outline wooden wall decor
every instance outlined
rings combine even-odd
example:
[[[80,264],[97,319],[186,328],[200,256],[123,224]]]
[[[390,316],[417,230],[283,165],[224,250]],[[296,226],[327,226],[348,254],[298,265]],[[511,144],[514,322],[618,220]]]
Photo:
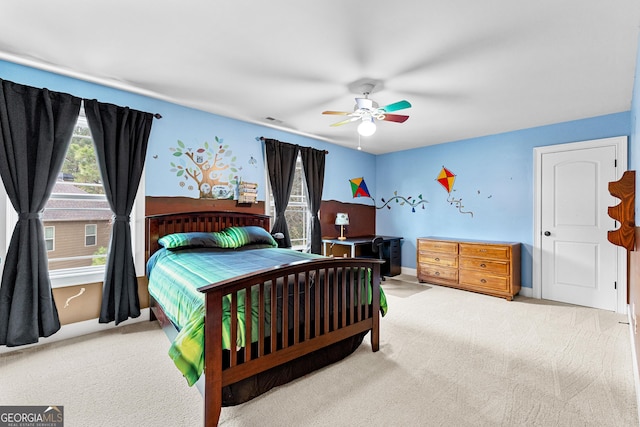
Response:
[[[635,171],[626,171],[620,180],[609,183],[608,187],[610,194],[622,201],[619,204],[608,208],[608,215],[615,220],[620,222],[620,226],[617,230],[608,231],[607,239],[614,244],[625,248],[629,251],[634,250],[635,244]]]

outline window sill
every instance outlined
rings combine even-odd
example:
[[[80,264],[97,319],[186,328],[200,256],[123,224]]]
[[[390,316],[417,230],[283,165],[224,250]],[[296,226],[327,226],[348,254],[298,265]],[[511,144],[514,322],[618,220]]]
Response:
[[[79,269],[56,270],[50,272],[51,288],[58,288],[83,284],[95,283],[99,283],[103,282],[104,276],[104,266],[100,266],[96,267],[90,267]]]

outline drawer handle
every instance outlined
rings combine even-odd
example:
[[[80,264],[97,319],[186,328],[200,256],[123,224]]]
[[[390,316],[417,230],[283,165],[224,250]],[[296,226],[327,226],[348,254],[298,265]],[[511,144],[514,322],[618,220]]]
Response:
[[[484,279],[484,278],[479,281],[482,283],[486,283],[487,282],[486,279]]]
[[[440,261],[440,258],[437,257],[433,259],[436,261]]]
[[[479,265],[481,266],[479,267],[486,268],[486,264],[483,263]]]
[[[440,275],[440,272],[435,272],[435,275],[438,276]]]

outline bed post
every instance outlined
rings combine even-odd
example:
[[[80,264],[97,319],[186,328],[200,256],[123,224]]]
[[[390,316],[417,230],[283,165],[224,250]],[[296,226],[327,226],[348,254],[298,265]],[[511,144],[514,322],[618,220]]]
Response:
[[[206,297],[205,313],[218,313],[218,315],[205,315],[205,368],[204,405],[205,427],[213,427],[217,426],[221,412],[222,402],[222,353],[220,347],[222,340],[222,293],[217,290],[213,290],[206,293]]]

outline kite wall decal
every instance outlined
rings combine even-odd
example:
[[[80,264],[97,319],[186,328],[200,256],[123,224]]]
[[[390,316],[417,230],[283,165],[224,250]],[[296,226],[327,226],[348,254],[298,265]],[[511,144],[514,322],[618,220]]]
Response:
[[[429,202],[423,198],[422,194],[419,195],[417,199],[415,199],[411,196],[403,197],[405,196],[398,196],[396,191],[393,196],[386,202],[384,198],[380,198],[384,205],[378,206],[376,205],[375,200],[370,194],[363,177],[359,178],[354,178],[349,180],[350,182],[353,198],[362,197],[366,197],[371,198],[374,202],[375,209],[381,209],[385,207],[391,209],[390,203],[395,201],[397,203],[401,206],[407,204],[412,207],[412,212],[415,212],[415,207],[419,205],[424,209],[424,204]]]
[[[436,180],[445,188],[445,189],[449,194],[453,187],[455,180],[456,175],[443,166]]]
[[[350,180],[351,187],[353,195],[353,198],[360,197],[367,197],[371,198],[370,194],[363,177],[355,178]]]
[[[443,187],[448,193],[447,200],[450,204],[456,206],[460,213],[469,214],[473,217],[473,212],[467,211],[463,211],[462,198],[458,199],[454,198],[451,192],[456,190],[453,190],[453,186],[455,181],[456,175],[444,166],[443,166],[438,175],[436,179]]]

